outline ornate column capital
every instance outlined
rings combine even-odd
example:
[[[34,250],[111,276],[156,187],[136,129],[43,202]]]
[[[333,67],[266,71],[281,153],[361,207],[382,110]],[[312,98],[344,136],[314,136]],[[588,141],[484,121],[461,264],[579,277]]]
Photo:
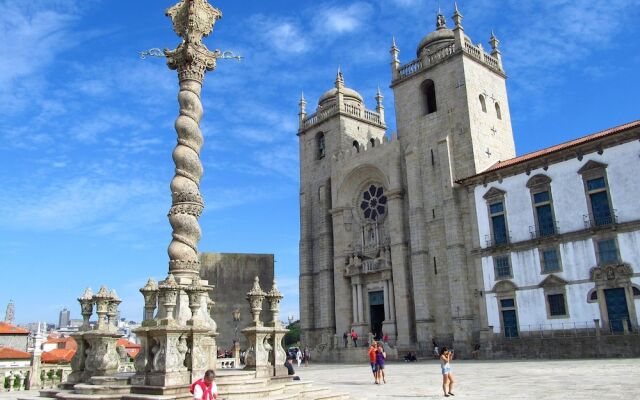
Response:
[[[202,83],[205,72],[214,70],[216,66],[216,58],[220,55],[218,51],[212,52],[202,43],[202,39],[211,33],[216,21],[222,17],[222,13],[204,0],[183,0],[166,10],[166,15],[172,19],[173,29],[184,41],[174,50],[164,50],[169,68],[173,70],[178,70],[179,80],[194,80]]]

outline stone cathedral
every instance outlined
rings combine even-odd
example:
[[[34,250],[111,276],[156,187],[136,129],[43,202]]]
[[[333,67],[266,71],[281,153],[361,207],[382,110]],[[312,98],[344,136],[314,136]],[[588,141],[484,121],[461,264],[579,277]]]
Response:
[[[399,61],[399,50],[394,41],[391,48],[391,84],[394,94],[398,133],[387,136],[382,95],[377,92],[375,110],[367,109],[361,95],[346,86],[342,73],[338,71],[334,86],[320,97],[315,112],[307,114],[305,98],[300,100],[299,131],[301,180],[300,197],[301,223],[300,252],[300,308],[302,341],[312,346],[329,343],[352,329],[364,338],[370,332],[379,337],[384,333],[400,349],[429,350],[432,338],[467,352],[479,338],[481,309],[477,287],[481,287],[482,277],[470,258],[475,212],[472,191],[455,182],[483,171],[499,161],[514,158],[515,152],[503,67],[496,37],[491,34],[489,51],[473,43],[463,30],[461,13],[456,9],[453,17],[453,28],[449,28],[443,15],[437,14],[435,30],[424,37],[417,47],[415,59],[405,64]]]

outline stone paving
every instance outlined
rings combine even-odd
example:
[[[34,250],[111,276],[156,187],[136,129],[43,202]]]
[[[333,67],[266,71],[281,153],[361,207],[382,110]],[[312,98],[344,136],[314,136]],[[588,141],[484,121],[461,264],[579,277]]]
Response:
[[[452,371],[457,381],[454,390],[455,396],[447,399],[539,399],[544,400],[573,399],[619,399],[640,400],[640,359],[595,359],[591,360],[519,361],[452,361]],[[375,385],[368,364],[352,365],[338,365],[320,364],[295,369],[302,380],[310,380],[319,385],[333,388],[339,392],[349,393],[354,400],[373,399],[433,399],[444,398],[441,388],[441,377],[439,363],[436,359],[414,363],[388,363],[386,367],[387,384]]]

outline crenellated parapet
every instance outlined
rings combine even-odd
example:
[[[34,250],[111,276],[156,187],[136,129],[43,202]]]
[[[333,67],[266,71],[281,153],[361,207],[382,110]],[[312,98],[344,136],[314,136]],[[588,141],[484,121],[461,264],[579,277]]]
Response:
[[[369,141],[365,143],[360,144],[357,150],[354,148],[338,152],[332,156],[332,160],[338,165],[343,165],[347,163],[356,162],[353,160],[365,160],[363,159],[371,160],[374,154],[399,150],[400,138],[394,131],[389,139],[385,134],[381,140],[377,138],[372,138],[373,142]]]

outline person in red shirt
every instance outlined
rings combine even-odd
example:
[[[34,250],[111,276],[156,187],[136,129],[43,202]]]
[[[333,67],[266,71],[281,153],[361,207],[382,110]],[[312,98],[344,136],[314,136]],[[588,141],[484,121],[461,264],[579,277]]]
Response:
[[[368,351],[370,362],[370,364],[372,371],[375,383],[375,384],[379,384],[378,377],[378,375],[376,365],[376,361],[377,343],[373,342],[369,348]]]
[[[351,337],[354,344],[354,347],[358,347],[357,345],[358,335],[356,331],[352,329],[351,333]]]
[[[190,391],[193,395],[193,400],[214,400],[218,398],[218,392],[216,383],[214,382],[215,376],[215,372],[212,370],[207,370],[205,373],[204,378],[198,380],[191,385],[191,389]]]

